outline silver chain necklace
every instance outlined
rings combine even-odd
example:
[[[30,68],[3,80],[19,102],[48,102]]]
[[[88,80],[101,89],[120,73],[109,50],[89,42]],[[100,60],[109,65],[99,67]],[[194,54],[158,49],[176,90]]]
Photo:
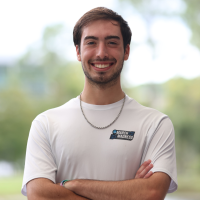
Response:
[[[82,92],[80,95],[80,107],[83,115],[87,122],[93,127],[97,129],[104,129],[112,125],[119,117],[121,113],[124,106],[126,95],[124,92],[124,98],[122,106],[120,110],[120,111],[117,116],[114,120],[114,121],[109,124],[109,125],[102,127],[98,127],[94,125],[90,122],[89,121],[86,117],[83,111],[82,105],[81,102],[81,96]]]

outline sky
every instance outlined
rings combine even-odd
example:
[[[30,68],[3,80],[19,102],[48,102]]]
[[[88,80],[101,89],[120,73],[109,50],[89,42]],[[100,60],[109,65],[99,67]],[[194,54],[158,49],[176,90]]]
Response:
[[[163,18],[157,18],[152,24],[150,28],[150,33],[156,43],[156,48],[152,50],[146,43],[147,37],[147,31],[144,22],[139,14],[134,12],[130,5],[122,5],[116,0],[103,0],[99,1],[89,0],[74,0],[72,1],[66,0],[0,0],[0,62],[4,61],[9,62],[20,57],[26,52],[29,47],[41,39],[42,33],[45,27],[54,24],[61,23],[65,24],[71,35],[76,21],[86,12],[95,7],[102,6],[113,9],[125,18],[132,30],[132,36],[131,53],[129,59],[125,65],[125,76],[131,86],[134,86],[149,83],[161,83],[175,77],[183,77],[188,79],[200,76],[200,51],[195,47],[190,44],[191,31],[187,27],[180,18],[173,18],[169,19]],[[67,58],[75,61],[76,59],[75,49],[72,42],[66,46],[70,48],[66,53]]]

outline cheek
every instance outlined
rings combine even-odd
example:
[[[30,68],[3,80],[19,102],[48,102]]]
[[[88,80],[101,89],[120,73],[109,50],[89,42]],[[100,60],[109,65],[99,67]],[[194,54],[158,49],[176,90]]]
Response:
[[[95,56],[94,51],[88,50],[90,51],[86,50],[83,50],[81,56],[82,61],[87,62],[88,62],[88,60],[95,58]]]
[[[121,62],[121,60],[124,60],[124,53],[122,51],[121,53],[117,52],[114,56],[115,59],[119,62]]]
[[[121,49],[115,48],[117,49],[112,48],[114,49],[110,49],[108,52],[109,56],[111,56],[118,60],[119,59],[124,57],[124,50],[120,48]]]

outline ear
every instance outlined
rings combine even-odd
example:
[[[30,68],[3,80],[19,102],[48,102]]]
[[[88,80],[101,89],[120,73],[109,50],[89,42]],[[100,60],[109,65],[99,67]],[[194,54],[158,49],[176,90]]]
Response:
[[[128,60],[130,52],[130,46],[131,45],[127,44],[124,55],[124,60]]]
[[[79,61],[81,61],[81,57],[78,45],[76,45],[76,49],[77,59]]]

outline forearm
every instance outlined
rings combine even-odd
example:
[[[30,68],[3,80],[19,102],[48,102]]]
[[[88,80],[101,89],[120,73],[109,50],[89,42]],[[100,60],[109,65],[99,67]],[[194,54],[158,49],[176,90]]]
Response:
[[[27,194],[28,200],[69,200],[83,200],[88,199],[78,195],[71,191],[57,184],[55,184],[49,180],[48,179],[38,178],[40,179],[35,179],[31,181],[27,184]]]
[[[72,185],[71,188],[76,194],[79,194],[87,197],[94,200],[121,200],[130,199],[132,200],[137,199],[143,200],[143,199],[147,200],[150,195],[151,190],[146,187],[145,186],[145,181],[143,180],[138,180],[140,179],[136,180],[118,181],[107,181],[79,180],[75,180]]]
[[[103,200],[101,199],[108,200],[139,200],[137,199],[144,200],[160,200],[164,199],[165,196],[170,182],[170,178],[166,179],[166,181],[166,185],[163,185],[163,182],[165,179],[161,180],[162,184],[159,183],[161,182],[155,179],[159,176],[155,175],[153,179],[152,178],[146,179],[135,179],[123,181],[106,181],[84,180],[75,180],[66,184],[67,188],[73,191],[77,194],[84,196],[90,199],[97,200]]]

